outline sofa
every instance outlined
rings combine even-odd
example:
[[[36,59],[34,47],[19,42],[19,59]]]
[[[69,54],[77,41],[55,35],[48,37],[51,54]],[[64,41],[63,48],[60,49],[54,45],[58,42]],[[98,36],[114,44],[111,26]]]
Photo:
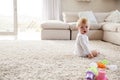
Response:
[[[70,31],[69,24],[63,22],[63,21],[50,20],[48,21],[42,22],[41,27],[41,39],[44,40],[70,40]]]
[[[120,45],[120,23],[107,23],[109,24],[105,24],[102,29],[103,29],[104,33],[103,36],[103,40],[109,42],[119,45]]]
[[[52,20],[44,22],[41,25],[41,29],[42,27],[41,34],[41,39],[44,40],[75,40],[76,38],[76,36],[78,32],[76,28],[76,23],[79,18],[78,13],[79,12],[63,12],[63,21]],[[97,24],[91,23],[90,24],[90,29],[89,33],[87,33],[88,36],[90,40],[102,40],[116,44],[120,45],[120,23],[112,22],[108,21],[110,22],[105,21],[106,19],[112,12],[93,12],[94,15],[97,21]]]

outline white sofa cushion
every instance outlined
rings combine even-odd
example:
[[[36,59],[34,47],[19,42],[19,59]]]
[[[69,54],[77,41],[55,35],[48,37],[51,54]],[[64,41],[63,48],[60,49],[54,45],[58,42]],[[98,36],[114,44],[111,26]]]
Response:
[[[87,33],[87,37],[88,36],[90,40],[102,40],[103,35],[103,31],[101,30],[91,30]],[[72,30],[71,33],[71,40],[75,40],[78,32],[77,30]]]
[[[108,23],[103,25],[103,30],[108,31],[116,32],[120,32],[120,23]]]
[[[68,24],[61,21],[53,20],[49,20],[51,21],[46,21],[42,23],[41,24],[41,28],[44,29],[55,29],[64,30],[69,29],[69,25]]]
[[[105,24],[110,23],[112,22],[102,22],[98,24],[101,26],[101,29]]]
[[[63,19],[63,21],[67,23],[70,22],[77,22],[78,18],[79,20],[78,13],[76,12],[64,12],[62,13]]]
[[[100,23],[104,22],[106,18],[107,18],[110,13],[108,12],[98,12],[93,14],[95,15],[95,16],[98,23]]]
[[[70,27],[71,30],[77,30],[76,24],[78,23],[76,22],[72,22],[68,23]]]
[[[107,22],[120,22],[120,12],[118,10],[114,10],[116,11],[111,12],[109,16],[104,20]]]
[[[41,33],[41,39],[44,40],[70,40],[70,30],[52,30],[54,29],[50,30],[51,29],[47,30],[42,30]]]
[[[97,21],[92,11],[84,11],[82,12],[83,11],[79,12],[79,18],[87,18],[88,19],[90,23],[97,24]]]
[[[98,24],[90,23],[90,30],[96,30],[101,29],[101,26]],[[71,30],[77,30],[76,26],[77,22],[70,22],[72,23],[68,23],[70,27]]]

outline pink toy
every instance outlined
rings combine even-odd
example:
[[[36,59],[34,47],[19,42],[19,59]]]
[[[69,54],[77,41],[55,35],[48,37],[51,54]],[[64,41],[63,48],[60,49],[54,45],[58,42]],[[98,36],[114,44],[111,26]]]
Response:
[[[96,78],[96,80],[108,80],[106,74],[105,70],[101,70],[103,69],[99,70],[98,75]]]

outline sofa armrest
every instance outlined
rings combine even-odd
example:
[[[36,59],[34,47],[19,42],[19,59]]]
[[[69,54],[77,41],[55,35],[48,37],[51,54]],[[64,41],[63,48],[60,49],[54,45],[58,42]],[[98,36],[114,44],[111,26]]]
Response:
[[[120,23],[107,23],[103,25],[102,29],[106,31],[119,32],[120,32]]]

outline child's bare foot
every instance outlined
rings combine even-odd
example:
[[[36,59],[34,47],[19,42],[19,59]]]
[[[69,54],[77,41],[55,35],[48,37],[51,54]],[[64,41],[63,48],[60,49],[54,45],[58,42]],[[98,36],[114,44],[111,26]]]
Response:
[[[93,51],[92,50],[92,55],[95,57],[99,55],[100,53],[101,52]]]
[[[96,53],[92,53],[92,54],[95,58],[98,54]]]
[[[88,58],[90,59],[94,57],[93,54],[88,54],[87,57]]]

